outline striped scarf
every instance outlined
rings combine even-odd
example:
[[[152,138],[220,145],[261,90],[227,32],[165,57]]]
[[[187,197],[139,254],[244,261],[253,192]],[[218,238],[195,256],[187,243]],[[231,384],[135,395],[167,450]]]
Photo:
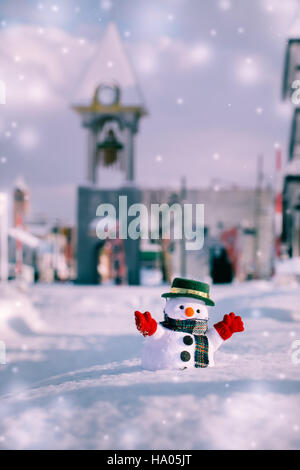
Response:
[[[193,334],[195,342],[195,354],[194,359],[196,368],[203,368],[207,367],[209,363],[208,354],[208,339],[205,334],[207,330],[208,326],[208,320],[183,320],[175,319],[168,317],[165,313],[164,321],[159,323],[164,327],[170,329],[174,331],[180,331],[188,333]]]

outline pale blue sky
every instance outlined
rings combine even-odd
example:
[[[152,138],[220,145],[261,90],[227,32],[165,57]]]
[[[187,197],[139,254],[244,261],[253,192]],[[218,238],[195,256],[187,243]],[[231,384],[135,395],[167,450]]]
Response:
[[[272,182],[274,163],[274,144],[280,142],[285,160],[292,108],[281,103],[281,82],[286,40],[298,9],[298,0],[151,0],[78,0],[36,1],[0,0],[0,76],[8,77],[8,101],[0,110],[0,189],[9,189],[18,175],[23,175],[32,191],[32,211],[74,220],[77,185],[84,181],[86,140],[78,118],[70,109],[67,94],[84,63],[85,52],[95,48],[109,22],[115,21],[137,75],[150,115],[143,120],[137,143],[137,183],[141,186],[177,186],[183,173],[190,187],[209,186],[215,179],[224,184],[237,183],[244,186],[254,186],[256,157],[263,152],[265,159],[266,180]],[[22,86],[26,92],[26,101],[22,99]]]

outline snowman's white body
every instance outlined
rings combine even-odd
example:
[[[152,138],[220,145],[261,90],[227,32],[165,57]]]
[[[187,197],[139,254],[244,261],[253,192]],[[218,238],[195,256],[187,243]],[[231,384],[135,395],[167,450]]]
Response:
[[[195,344],[194,338],[192,334],[179,331],[173,331],[158,324],[156,332],[151,336],[145,338],[144,348],[142,356],[142,364],[143,368],[150,370],[194,368],[195,364],[194,362]],[[188,320],[183,311],[188,307],[192,308],[195,313],[191,319],[208,319],[208,313],[207,308],[204,303],[196,299],[184,297],[175,297],[167,300],[165,308],[165,312],[170,318],[174,318],[182,320]],[[214,366],[214,354],[223,342],[223,340],[216,331],[214,327],[207,330],[206,335],[208,339],[208,354],[209,362],[208,367]],[[181,356],[182,351],[187,351],[191,358],[187,361],[182,361]],[[188,345],[184,343],[184,337],[191,337],[192,344]],[[181,309],[182,305],[185,308]]]

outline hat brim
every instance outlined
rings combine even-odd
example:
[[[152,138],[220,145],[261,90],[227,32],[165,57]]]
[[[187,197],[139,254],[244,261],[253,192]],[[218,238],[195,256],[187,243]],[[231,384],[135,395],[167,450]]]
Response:
[[[165,293],[160,296],[164,298],[181,297],[188,297],[197,299],[205,302],[206,305],[211,306],[215,306],[215,303],[210,299],[203,297],[199,295],[193,294],[167,293]]]

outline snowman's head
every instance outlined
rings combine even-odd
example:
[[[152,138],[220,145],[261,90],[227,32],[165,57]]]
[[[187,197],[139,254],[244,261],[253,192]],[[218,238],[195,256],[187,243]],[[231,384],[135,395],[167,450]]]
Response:
[[[199,319],[208,320],[208,309],[204,302],[195,298],[185,297],[170,297],[172,298],[167,298],[166,303],[164,310],[165,314],[169,317],[175,319],[183,320],[194,319]]]

